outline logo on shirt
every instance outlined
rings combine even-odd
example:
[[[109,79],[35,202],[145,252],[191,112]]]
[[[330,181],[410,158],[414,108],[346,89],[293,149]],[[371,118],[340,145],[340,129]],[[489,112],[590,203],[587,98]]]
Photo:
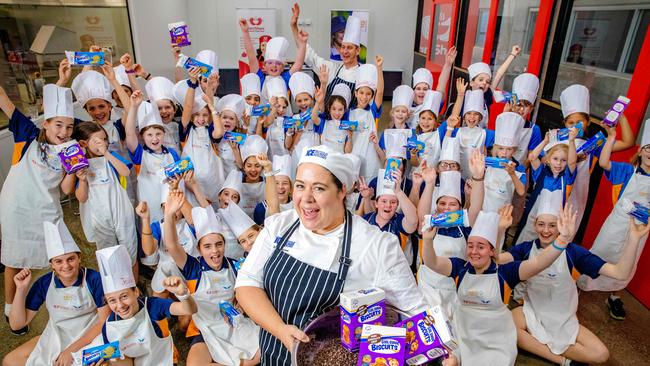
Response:
[[[310,149],[306,152],[306,156],[313,156],[318,157],[324,159],[326,159],[328,155],[327,153],[319,150],[314,149]]]

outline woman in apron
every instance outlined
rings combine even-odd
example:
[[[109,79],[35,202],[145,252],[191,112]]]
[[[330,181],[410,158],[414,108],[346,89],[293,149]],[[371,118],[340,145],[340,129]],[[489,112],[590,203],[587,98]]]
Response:
[[[161,202],[160,198],[164,183],[162,183],[161,170],[166,166],[181,159],[175,149],[164,147],[164,140],[165,130],[158,110],[153,108],[141,120],[139,132],[136,132],[135,123],[139,107],[142,102],[142,95],[140,91],[132,93],[130,106],[125,117],[126,123],[126,144],[131,158],[138,174],[138,198],[140,202],[147,202],[151,216],[151,220],[156,221],[162,218]]]
[[[119,341],[120,352],[126,359],[122,361],[118,360],[112,365],[127,365],[146,366],[151,365],[172,366],[174,362],[173,342],[167,321],[170,316],[193,315],[197,310],[197,305],[189,290],[181,278],[172,276],[167,278],[163,281],[164,288],[175,296],[179,301],[154,297],[141,297],[135,281],[130,271],[131,265],[128,253],[122,245],[98,250],[96,254],[107,304],[111,311],[103,326],[102,333],[102,343],[107,343]]]
[[[311,118],[311,111],[314,106],[316,91],[315,83],[312,77],[302,72],[295,72],[289,81],[289,85],[294,102],[298,109],[297,113],[293,115],[293,118],[302,118],[304,116],[309,116],[307,121],[303,125],[302,129],[297,129],[291,139],[291,144],[290,148],[293,165],[292,172],[296,171],[298,162],[303,149],[320,145],[319,125],[315,125]]]
[[[261,365],[290,365],[290,350],[295,341],[307,342],[309,339],[301,329],[312,319],[336,307],[341,291],[351,291],[377,286],[386,291],[386,301],[407,314],[417,313],[425,308],[425,304],[394,235],[383,232],[345,210],[344,201],[347,189],[353,185],[354,174],[352,161],[348,157],[324,146],[305,150],[299,164],[293,197],[295,209],[283,212],[268,219],[252,250],[238,274],[236,286],[237,299],[248,315],[260,326]]]
[[[262,167],[257,160],[257,156],[266,155],[268,150],[268,146],[263,138],[257,135],[250,135],[241,147],[241,156],[236,156],[241,163],[243,172],[242,192],[240,206],[248,216],[252,218],[256,205],[264,200],[265,192],[265,182],[262,173]]]
[[[190,77],[186,83],[187,87],[184,95],[183,112],[181,119],[183,130],[182,137],[185,137],[182,156],[190,158],[194,166],[195,177],[205,197],[211,202],[216,202],[219,190],[225,179],[224,169],[222,159],[218,155],[213,139],[223,137],[223,126],[214,107],[212,98],[208,97],[203,98],[201,103],[195,103],[196,89],[195,85],[198,85],[198,68],[190,70]],[[237,116],[237,121],[241,117],[244,107],[244,102],[241,96],[232,94],[219,101],[228,105],[230,110]],[[188,195],[188,199],[195,207],[198,203],[193,195]]]
[[[174,99],[173,90],[174,84],[168,79],[164,77],[153,77],[145,85],[145,89],[151,103],[157,107],[162,119],[165,131],[165,135],[163,143],[166,147],[171,148],[177,151],[181,151],[180,142],[180,130],[179,132],[180,119],[175,117],[177,106]]]
[[[269,147],[269,152],[270,156],[288,154],[287,141],[285,141],[285,135],[287,131],[284,126],[285,115],[288,111],[289,102],[286,84],[282,79],[273,79],[266,83],[270,99],[271,109],[270,113],[264,124],[266,128],[266,140]]]
[[[137,234],[133,223],[135,218],[133,208],[126,191],[120,183],[120,178],[129,176],[131,163],[116,153],[108,151],[108,139],[105,130],[93,122],[83,122],[74,127],[73,138],[78,141],[85,152],[90,166],[78,173],[79,180],[75,193],[80,205],[80,211],[82,226],[87,240],[96,243],[98,249],[118,245],[125,245],[129,251],[132,260],[135,264],[137,253]],[[138,266],[134,266],[134,275],[136,275]]]
[[[375,58],[376,66],[370,64],[366,64],[359,67],[358,71],[357,82],[355,86],[356,107],[349,112],[349,120],[358,121],[359,125],[359,129],[353,133],[353,141],[352,153],[359,157],[361,163],[360,174],[366,181],[370,181],[381,167],[382,163],[374,144],[371,140],[371,136],[377,136],[378,121],[381,114],[381,108],[383,100],[384,88],[384,83],[382,67],[383,65],[383,58],[378,55]]]
[[[184,199],[183,193],[179,191],[172,191],[168,199],[164,228],[167,238],[165,246],[186,280],[197,303],[199,309],[193,316],[193,322],[186,333],[188,337],[193,337],[188,356],[187,363],[193,365],[203,365],[215,362],[221,365],[254,365],[259,363],[259,327],[247,318],[240,319],[234,324],[223,324],[229,322],[220,311],[221,302],[234,303],[234,287],[236,275],[235,260],[224,256],[225,240],[219,232],[220,226],[212,207],[191,209],[197,232],[199,257],[188,256],[176,239],[174,227],[174,214],[181,209]]]
[[[293,166],[290,155],[283,155],[279,156],[274,156],[272,162],[268,160],[265,156],[259,156],[257,159],[262,166],[266,182],[265,187],[265,200],[261,202],[256,206],[253,217],[255,223],[259,225],[263,225],[266,218],[274,214],[284,211],[289,210],[293,208],[293,202],[291,202],[293,173],[291,169]]]
[[[81,267],[80,251],[62,220],[57,225],[47,221],[38,226],[43,230],[45,238],[45,247],[52,271],[42,276],[29,287],[32,278],[30,269],[23,269],[13,279],[17,288],[9,320],[12,329],[19,329],[28,325],[34,319],[41,305],[45,304],[49,315],[49,320],[43,332],[15,349],[5,356],[2,365],[42,365],[71,366],[75,358],[74,354],[100,334],[102,325],[111,311],[104,304],[104,295],[100,275],[95,270]]]
[[[518,346],[555,363],[564,365],[571,361],[586,363],[603,363],[607,361],[609,354],[606,346],[590,331],[579,323],[576,314],[578,306],[578,293],[575,281],[580,274],[593,278],[627,278],[633,269],[636,253],[641,241],[650,228],[629,222],[630,233],[623,255],[616,265],[608,263],[577,244],[570,243],[564,253],[549,267],[537,275],[526,280],[526,290],[524,296],[524,306],[513,309],[512,313],[518,330]],[[525,260],[536,256],[553,242],[559,235],[557,224],[562,202],[562,195],[560,191],[543,191],[540,197],[541,203],[536,217],[535,228],[538,236],[536,240],[520,244],[499,255],[499,263]]]
[[[455,257],[437,256],[436,251],[432,244],[435,228],[423,233],[425,245],[433,248],[429,254],[429,262],[433,270],[456,281],[459,304],[454,319],[455,327],[460,343],[460,357],[464,365],[514,365],[517,354],[517,333],[512,316],[506,305],[509,300],[510,290],[518,283],[534,276],[553,263],[566,248],[574,234],[576,216],[567,205],[558,222],[559,237],[552,244],[533,258],[522,261],[516,261],[505,264],[497,264],[496,257],[500,249],[499,242],[507,229],[512,223],[512,206],[507,206],[498,213],[480,211],[468,239],[466,255],[467,260]]]
[[[460,141],[460,161],[462,177],[466,179],[470,178],[469,160],[473,150],[478,148],[484,151],[487,138],[487,131],[479,125],[486,116],[484,114],[484,100],[483,91],[479,89],[466,91],[467,84],[461,77],[456,80],[457,98],[452,111],[452,116],[460,116],[462,108],[462,125],[457,129],[455,137]]]
[[[614,208],[607,218],[594,242],[591,251],[606,261],[614,263],[618,262],[624,252],[626,239],[630,234],[630,228],[626,223],[628,216],[629,206],[631,202],[636,202],[648,207],[650,203],[650,126],[645,125],[640,146],[632,164],[611,161],[610,157],[616,143],[616,128],[609,128],[607,140],[601,152],[599,163],[605,171],[605,176],[613,185]],[[584,291],[612,291],[607,303],[611,317],[618,320],[626,319],[622,301],[616,292],[623,290],[632,279],[640,256],[643,250],[647,235],[643,239],[636,254],[633,270],[629,277],[622,280],[618,280],[606,277],[601,277],[594,279],[582,276],[578,282],[578,286]]]
[[[4,314],[8,317],[15,291],[14,276],[23,268],[44,268],[49,264],[42,248],[44,238],[42,228],[38,224],[43,221],[57,222],[63,219],[62,209],[60,203],[60,193],[69,194],[74,191],[75,175],[66,175],[61,164],[56,146],[68,141],[73,131],[73,111],[72,94],[70,89],[59,87],[53,84],[49,84],[44,87],[44,121],[41,129],[18,110],[2,88],[0,88],[0,108],[9,118],[9,128],[14,138],[14,160],[0,192],[0,227],[2,231],[2,262],[5,266],[4,283],[5,299]],[[26,333],[27,329],[23,329],[15,334]]]
[[[480,152],[476,149],[472,160],[472,176],[476,178],[473,181],[467,221],[467,226],[460,226],[445,228],[438,228],[432,242],[428,245],[424,240],[420,251],[424,265],[419,267],[418,276],[418,286],[431,306],[440,304],[446,312],[448,317],[453,318],[458,305],[455,284],[452,279],[432,271],[431,256],[432,246],[436,252],[451,257],[465,258],[467,238],[482,206],[484,192],[482,175],[484,175]],[[423,167],[422,174],[425,182],[425,186],[417,215],[427,228],[431,225],[423,221],[425,215],[434,215],[461,210],[462,204],[460,184],[461,179],[459,171],[446,171],[440,173],[440,187],[437,188],[435,200],[431,200],[434,193],[436,178],[436,172],[434,168]],[[434,201],[435,212],[430,210],[431,201]]]
[[[312,110],[312,114],[311,118],[315,125],[319,125],[321,132],[321,143],[341,153],[352,153],[352,137],[353,131],[350,129],[346,130],[340,128],[342,120],[346,118],[351,96],[351,90],[344,84],[340,84],[335,87],[329,100],[324,104],[324,97],[320,89],[316,95],[316,105]],[[319,111],[325,111],[321,115]]]

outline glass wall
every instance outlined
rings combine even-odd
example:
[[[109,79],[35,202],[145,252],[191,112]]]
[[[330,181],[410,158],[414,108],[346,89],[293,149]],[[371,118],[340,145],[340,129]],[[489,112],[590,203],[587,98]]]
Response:
[[[23,1],[18,4],[11,1],[0,1],[0,41],[2,48],[0,55],[0,84],[6,91],[14,103],[26,114],[37,115],[41,106],[42,87],[46,83],[56,82],[58,75],[57,69],[59,61],[64,57],[64,51],[88,50],[89,46],[94,44],[110,49],[113,59],[117,60],[125,52],[133,53],[133,49],[126,1],[107,0],[103,1],[94,0],[76,1],[71,5],[51,5],[71,2],[54,1]],[[0,128],[6,127],[7,117],[0,112]],[[51,30],[51,36],[47,36]]]
[[[466,68],[471,64],[482,60],[488,25],[491,1],[489,0],[470,0],[468,5],[467,16],[467,22],[465,26],[465,38],[461,64],[462,68]]]

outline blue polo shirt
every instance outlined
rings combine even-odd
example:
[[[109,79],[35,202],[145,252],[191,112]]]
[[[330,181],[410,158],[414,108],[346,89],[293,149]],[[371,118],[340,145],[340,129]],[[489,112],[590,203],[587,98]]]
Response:
[[[163,338],[169,335],[169,327],[166,319],[171,316],[170,309],[171,305],[175,302],[175,300],[156,297],[146,297],[146,303],[147,309],[151,323],[156,334],[159,338]],[[106,324],[103,325],[102,332],[104,343],[115,341],[118,339],[108,339],[106,331]],[[109,322],[122,320],[120,316],[114,313],[111,313],[105,322]],[[139,297],[137,301],[138,303],[138,312],[142,309],[145,303],[145,297]]]
[[[613,197],[620,198],[630,180],[634,174],[640,174],[644,176],[650,176],[650,174],[645,172],[644,170],[639,167],[635,167],[631,164],[619,162],[611,162],[611,166],[610,170],[604,172],[606,178],[612,183],[613,187],[612,186]]]
[[[483,272],[484,275],[497,273],[501,296],[502,300],[506,305],[509,301],[512,290],[521,280],[519,274],[520,261],[516,261],[505,264],[499,265],[492,261],[488,269]],[[467,261],[460,258],[454,257],[450,258],[452,265],[452,270],[449,276],[454,279],[457,285],[458,289],[464,278],[467,273],[476,274],[475,268]]]
[[[52,281],[53,272],[49,272],[37,279],[29,289],[25,302],[26,309],[34,311],[38,311],[42,304],[45,302],[48,290]],[[96,306],[99,308],[105,305],[103,288],[102,286],[100,273],[92,269],[86,268],[86,284],[92,296]],[[81,268],[76,281],[71,287],[78,287],[82,285],[84,276],[84,268]],[[54,280],[55,288],[65,288],[62,282],[55,275]]]
[[[585,248],[570,242],[566,249],[567,261],[569,272],[575,278],[583,274],[595,279],[600,276],[599,271],[606,262],[602,259]],[[521,243],[510,248],[509,252],[513,257],[515,261],[523,261],[529,259],[530,253],[533,243],[540,249],[541,245],[538,240],[534,240]]]

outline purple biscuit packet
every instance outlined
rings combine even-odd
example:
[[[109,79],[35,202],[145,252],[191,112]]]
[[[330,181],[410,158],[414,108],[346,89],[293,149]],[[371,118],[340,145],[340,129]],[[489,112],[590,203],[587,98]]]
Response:
[[[449,351],[457,348],[457,343],[448,319],[444,314],[439,306],[436,306],[405,320],[395,324],[395,326],[404,328],[406,332],[406,338],[405,357],[407,365],[420,365],[447,355]]]
[[[348,350],[353,351],[358,349],[363,324],[370,324],[381,325],[385,324],[385,295],[384,291],[378,288],[372,288],[361,290],[348,292],[340,294],[341,334],[341,338],[342,346]]]
[[[171,43],[181,47],[187,46],[191,45],[188,35],[188,27],[185,22],[180,22],[172,23],[168,24],[169,34],[170,32]]]
[[[357,365],[358,366],[382,365],[389,366],[401,366],[405,365],[406,329],[399,327],[392,327],[373,325],[364,325],[363,327]]]
[[[68,174],[72,174],[80,170],[89,166],[89,162],[85,156],[81,147],[74,139],[70,141],[65,143],[58,146],[59,152],[58,154],[64,169]]]

